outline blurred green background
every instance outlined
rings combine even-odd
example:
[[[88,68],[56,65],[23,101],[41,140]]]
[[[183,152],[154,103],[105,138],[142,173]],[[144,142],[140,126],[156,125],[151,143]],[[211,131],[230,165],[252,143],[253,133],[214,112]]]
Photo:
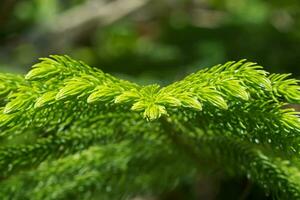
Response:
[[[0,4],[0,63],[1,71],[26,71],[38,58],[52,54],[68,54],[89,64],[100,68],[107,72],[116,73],[126,75],[144,82],[167,82],[175,80],[202,67],[210,66],[230,60],[238,60],[244,58],[257,62],[272,72],[291,72],[296,76],[300,76],[300,68],[298,64],[300,60],[300,4],[298,0],[273,1],[251,0],[118,0],[2,0]]]
[[[270,1],[254,0],[113,0],[1,0],[0,5],[0,71],[7,72],[24,73],[36,62],[39,57],[44,57],[50,54],[66,54],[112,74],[144,84],[153,83],[168,84],[204,67],[208,67],[231,60],[246,59],[257,62],[270,72],[293,73],[293,77],[300,77],[300,0],[274,0]],[[211,179],[203,178],[195,185],[201,185],[191,192],[194,185],[182,186],[164,198],[169,199],[267,199],[260,189],[253,185],[248,190],[248,184],[244,179],[225,182],[219,181],[217,185]]]

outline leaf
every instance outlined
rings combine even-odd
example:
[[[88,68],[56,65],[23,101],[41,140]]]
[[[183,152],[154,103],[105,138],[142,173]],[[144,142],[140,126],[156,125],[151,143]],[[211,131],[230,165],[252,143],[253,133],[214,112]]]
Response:
[[[202,105],[197,99],[197,98],[189,96],[182,96],[181,95],[180,100],[183,106],[195,109],[196,110],[201,111],[202,109]]]
[[[167,115],[167,112],[164,106],[154,104],[149,106],[145,109],[143,116],[150,121],[160,118],[163,115]]]
[[[48,76],[53,75],[59,72],[59,69],[58,69],[53,65],[43,63],[39,63],[35,65],[33,68],[25,77],[25,79],[30,80],[35,80],[47,77]]]
[[[36,100],[36,102],[34,106],[35,108],[39,108],[47,104],[51,104],[50,103],[55,101],[56,99],[57,92],[55,91],[51,91],[49,92],[48,92],[44,94]]]
[[[201,90],[199,92],[198,98],[204,101],[207,101],[212,104],[222,109],[227,110],[228,108],[228,106],[225,100],[221,95],[221,93],[215,90],[211,87],[203,87],[205,88],[201,88]]]
[[[172,96],[169,94],[162,94],[164,93],[157,95],[157,99],[156,103],[164,105],[172,106],[173,107],[177,107],[182,105],[181,100],[176,97]]]
[[[87,100],[88,103],[91,103],[97,101],[109,101],[113,100],[115,96],[121,93],[121,89],[116,87],[100,86],[94,91],[94,92],[90,94]]]
[[[144,101],[139,101],[135,103],[134,103],[132,107],[131,106],[131,110],[136,111],[141,111],[146,110],[144,109],[148,106],[147,105]]]
[[[143,97],[146,99],[151,99],[155,98],[158,94],[160,89],[160,86],[157,84],[151,84],[153,85],[148,85],[142,88],[139,92],[142,96]]]
[[[20,110],[26,110],[29,103],[30,104],[32,102],[33,98],[32,96],[25,94],[21,94],[23,95],[20,95],[14,99],[12,99],[9,103],[8,102],[4,108],[3,112],[4,114],[8,114],[16,112]]]
[[[93,82],[90,81],[82,78],[74,78],[70,80],[69,80],[66,82],[64,87],[58,92],[56,96],[56,100],[59,100],[64,99],[71,96],[79,95],[83,95],[92,90],[94,85]]]
[[[116,103],[127,103],[133,101],[135,101],[140,98],[140,96],[139,92],[135,89],[132,90],[123,92],[123,93],[117,96],[116,95],[115,102]]]
[[[9,124],[15,117],[15,115],[13,114],[6,114],[0,113],[0,127],[3,127]],[[0,133],[0,136],[3,134],[5,133]]]
[[[222,89],[230,95],[235,97],[240,98],[247,101],[248,99],[249,101],[249,96],[250,96],[245,87],[242,86],[239,80],[229,80],[221,82],[221,83],[219,87],[220,88]]]

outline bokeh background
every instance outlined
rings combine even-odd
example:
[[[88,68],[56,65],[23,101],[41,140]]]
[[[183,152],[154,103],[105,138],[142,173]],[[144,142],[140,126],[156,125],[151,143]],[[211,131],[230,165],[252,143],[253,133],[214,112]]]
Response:
[[[144,84],[157,83],[164,85],[181,78],[199,69],[232,60],[246,59],[257,62],[271,72],[292,73],[295,78],[300,78],[300,0],[274,0],[270,1],[258,0],[0,0],[0,72],[25,73],[40,57],[44,57],[50,54],[66,54],[112,74]],[[248,183],[245,178],[231,180],[225,182],[213,180],[209,177],[203,176],[197,184],[183,186],[166,195],[161,199],[267,199],[261,189]]]

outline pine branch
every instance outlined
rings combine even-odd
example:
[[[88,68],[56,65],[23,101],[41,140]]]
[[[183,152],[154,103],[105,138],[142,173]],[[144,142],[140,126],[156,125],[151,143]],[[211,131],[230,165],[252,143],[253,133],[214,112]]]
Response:
[[[209,70],[202,70],[195,74],[188,77],[182,81],[174,83],[167,87],[160,89],[159,85],[140,86],[126,81],[120,80],[95,69],[93,69],[80,62],[75,61],[67,57],[54,56],[53,59],[45,59],[34,67],[26,76],[32,86],[23,89],[25,90],[15,94],[13,99],[5,106],[3,115],[1,116],[0,121],[5,128],[11,123],[12,118],[17,118],[25,122],[19,121],[19,125],[25,127],[28,120],[35,121],[34,115],[38,114],[38,120],[49,121],[48,116],[42,116],[47,110],[63,108],[64,111],[78,107],[82,108],[96,102],[98,106],[108,105],[110,109],[113,106],[124,106],[131,107],[132,110],[142,112],[145,118],[152,120],[172,112],[172,110],[185,107],[191,109],[201,111],[203,106],[215,106],[214,110],[221,109],[228,109],[228,102],[238,103],[251,102],[259,97],[260,99],[269,100],[276,97],[272,91],[271,81],[267,78],[266,73],[253,63],[241,61],[236,63],[232,62],[216,66]],[[288,112],[287,114],[280,116],[289,129],[299,129],[298,119],[293,112]],[[77,101],[74,105],[70,105],[70,108],[66,108],[70,102],[71,99]],[[59,119],[64,121],[66,117],[71,118],[70,114],[66,116],[57,116]],[[299,86],[293,85],[289,87],[298,88]],[[26,110],[27,115],[23,116]],[[249,99],[252,94],[253,98]]]
[[[125,199],[146,192],[149,187],[154,191],[159,192],[163,191],[167,188],[171,188],[175,186],[180,178],[189,175],[194,175],[193,167],[188,165],[189,161],[183,162],[177,159],[179,155],[178,152],[169,151],[164,144],[159,144],[153,141],[148,141],[149,145],[146,146],[138,140],[136,144],[125,140],[124,142],[101,147],[92,147],[79,154],[78,153],[53,162],[44,163],[33,173],[25,173],[12,178],[8,182],[1,185],[0,192],[2,199],[44,199],[66,199],[70,198],[75,199],[91,199],[94,190],[98,189],[100,199]],[[77,191],[91,191],[85,194]],[[162,160],[158,164],[156,160]]]
[[[250,145],[233,136],[207,136],[207,132],[204,136],[201,132],[198,134],[193,133],[187,134],[186,130],[182,130],[171,125],[179,122],[173,122],[169,119],[162,118],[162,124],[164,128],[164,131],[177,147],[182,149],[188,155],[200,166],[205,165],[214,168],[218,165],[222,169],[235,176],[240,175],[245,176],[255,182],[261,184],[259,185],[269,192],[270,192],[279,199],[300,199],[300,174],[299,166],[293,165],[292,164],[288,165],[289,161],[278,158],[274,159],[270,158],[266,155],[257,146]]]
[[[47,160],[57,159],[61,157],[81,151],[93,145],[103,145],[117,142],[129,138],[133,139],[138,136],[135,135],[137,131],[141,131],[149,129],[148,125],[143,123],[139,123],[134,115],[124,115],[120,114],[116,115],[112,113],[100,116],[89,120],[86,124],[77,122],[67,130],[61,131],[54,135],[50,135],[45,138],[38,138],[32,145],[24,144],[6,147],[0,149],[0,176],[5,177],[21,169],[31,168],[37,166],[44,161]],[[143,137],[140,134],[139,137]]]
[[[214,158],[219,162],[220,166],[228,171],[235,176],[239,173],[246,175],[248,178],[257,183],[269,193],[270,192],[275,197],[279,199],[300,199],[300,188],[299,169],[295,166],[290,166],[286,164],[288,161],[279,158],[275,159],[270,158],[258,148],[252,147],[245,143],[241,142],[237,138],[219,137],[204,137],[198,141],[201,146],[204,144],[211,148],[200,148]]]
[[[25,77],[14,75],[0,74],[2,92],[0,98],[2,105],[0,116],[0,124],[1,138],[15,140],[17,134],[33,133],[35,139],[29,144],[7,145],[0,150],[0,162],[1,176],[6,179],[0,183],[0,195],[2,199],[90,199],[95,195],[110,199],[128,198],[141,193],[163,192],[172,188],[171,182],[181,183],[183,177],[194,175],[204,166],[211,168],[215,163],[234,176],[247,174],[249,179],[259,184],[274,195],[282,199],[300,199],[299,155],[300,149],[299,141],[300,127],[299,113],[290,108],[284,108],[287,103],[300,103],[300,88],[298,80],[288,78],[288,74],[269,74],[255,63],[245,61],[229,62],[199,71],[179,81],[164,87],[155,84],[143,86],[119,79],[66,56],[52,56],[42,59]],[[291,161],[288,165],[286,159]]]

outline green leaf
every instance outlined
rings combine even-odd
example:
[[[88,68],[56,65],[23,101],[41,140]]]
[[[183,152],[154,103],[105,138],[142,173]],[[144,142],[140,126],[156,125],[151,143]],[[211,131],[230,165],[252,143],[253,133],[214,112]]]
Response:
[[[240,98],[247,101],[248,99],[249,101],[249,96],[250,96],[245,87],[241,85],[240,81],[238,80],[229,80],[222,82],[222,84],[218,87],[220,88],[224,90],[224,91],[230,95],[235,97]]]
[[[164,105],[172,106],[173,107],[177,107],[182,105],[181,100],[176,97],[172,96],[168,94],[162,94],[164,93],[157,95],[157,99],[156,103]]]
[[[91,103],[97,101],[109,101],[113,100],[115,96],[121,93],[121,88],[113,87],[103,86],[99,86],[94,92],[90,94],[87,100],[88,103]]]
[[[53,103],[56,99],[57,92],[55,91],[52,91],[48,92],[44,94],[36,100],[36,102],[34,106],[36,108],[38,108],[51,103],[52,101]]]
[[[227,110],[228,108],[228,106],[225,100],[221,95],[221,93],[217,91],[210,87],[204,87],[206,88],[202,88],[199,95],[199,99],[206,101],[222,109]]]
[[[10,123],[15,117],[15,115],[13,114],[8,114],[0,113],[0,127],[3,127]],[[0,133],[1,136],[3,133]]]
[[[128,103],[134,101],[135,101],[141,97],[139,93],[136,89],[134,89],[132,90],[123,92],[123,93],[117,96],[116,95],[115,102],[116,103]]]
[[[93,82],[90,81],[82,78],[74,78],[70,80],[69,80],[66,82],[64,87],[58,92],[56,96],[56,100],[59,100],[67,98],[71,96],[80,95],[84,95],[88,92],[92,90],[94,86]]]
[[[192,108],[196,110],[201,111],[202,109],[202,105],[197,99],[197,98],[189,96],[184,96],[184,95],[180,97],[180,100],[183,106],[186,107]]]
[[[35,80],[47,77],[48,76],[53,75],[59,72],[59,68],[58,70],[57,67],[53,65],[42,63],[40,63],[33,66],[33,68],[25,77],[25,79],[30,80]]]
[[[135,103],[134,103],[132,107],[131,106],[131,110],[136,111],[141,111],[146,110],[144,109],[148,106],[147,105],[144,101],[139,101]]]
[[[14,99],[12,99],[9,103],[8,102],[4,108],[3,113],[8,114],[16,112],[23,109],[27,110],[27,106],[32,102],[33,98],[34,97],[26,94],[21,94],[23,95],[20,95]]]
[[[149,106],[145,109],[143,116],[148,120],[151,121],[159,118],[163,115],[167,115],[167,112],[164,106],[154,104]]]

